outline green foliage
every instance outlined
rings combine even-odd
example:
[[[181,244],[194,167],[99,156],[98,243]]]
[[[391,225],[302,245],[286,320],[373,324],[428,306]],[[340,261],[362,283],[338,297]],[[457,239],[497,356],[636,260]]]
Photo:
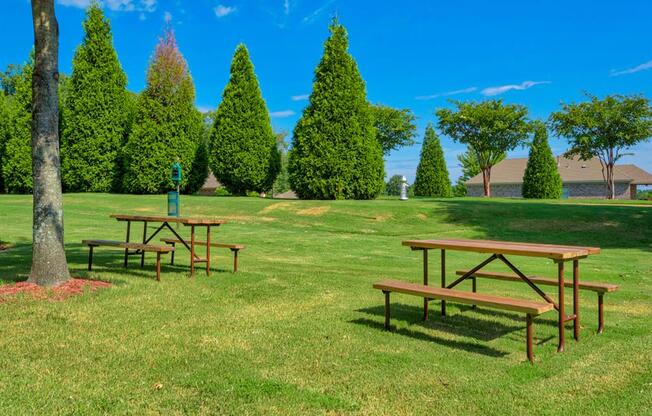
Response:
[[[366,98],[365,84],[361,77],[356,63],[348,51],[348,42],[346,29],[334,19],[329,28],[331,35],[325,44],[322,58],[316,69],[310,102],[294,130],[292,149],[289,156],[289,171],[292,188],[301,198],[312,199],[373,199],[380,193],[384,185],[384,167],[381,146],[375,136],[374,118]]]
[[[381,145],[384,155],[388,155],[392,150],[396,150],[402,147],[413,145],[416,134],[417,127],[415,123],[416,118],[410,109],[396,109],[380,104],[375,105],[371,105],[372,114],[374,118],[374,124],[376,128],[376,136]]]
[[[191,194],[197,193],[202,188],[209,174],[209,141],[212,128],[212,118],[208,117],[204,117],[202,136],[196,151],[194,159],[190,169],[187,185],[184,189],[184,193]]]
[[[2,162],[3,156],[5,152],[5,148],[6,142],[9,136],[9,132],[11,119],[8,100],[3,90],[0,90],[0,193],[3,193],[5,190],[4,181],[2,171]]]
[[[541,199],[557,199],[561,198],[562,192],[562,182],[558,170],[557,163],[548,144],[548,132],[545,124],[539,121],[533,123],[534,133],[534,137],[531,146],[527,166],[524,174],[523,181],[522,194],[524,198]]]
[[[20,77],[24,70],[23,65],[9,64],[3,72],[0,72],[0,87],[7,97],[16,94],[17,85],[20,81]]]
[[[85,36],[73,59],[72,74],[66,94],[63,116],[64,123],[61,147],[62,169],[62,179],[65,190],[79,192],[106,192],[116,189],[117,178],[121,171],[118,167],[120,151],[126,139],[125,133],[128,114],[126,85],[127,79],[121,67],[113,45],[110,24],[104,15],[98,3],[93,3],[87,10],[84,24]]]
[[[246,45],[240,44],[236,49],[232,62],[230,79],[224,90],[222,100],[215,115],[215,123],[211,138],[211,168],[217,179],[233,194],[243,195],[250,191],[262,192],[270,190],[280,169],[280,159],[271,125],[269,114],[260,89]]]
[[[439,121],[438,126],[442,133],[461,143],[467,144],[470,150],[474,152],[483,175],[485,196],[490,196],[490,177],[491,167],[498,163],[502,155],[524,143],[530,130],[530,126],[527,117],[528,112],[525,106],[513,104],[503,104],[503,100],[488,100],[481,103],[450,101],[458,107],[456,111],[448,109],[440,109],[436,111]]]
[[[432,125],[429,124],[426,129],[421,151],[419,164],[416,171],[416,176],[414,186],[414,193],[418,196],[441,197],[451,197],[451,186],[442,148],[440,141]]]
[[[402,175],[396,174],[389,178],[388,182],[385,185],[384,194],[390,196],[400,196],[401,190],[402,179]]]
[[[8,136],[6,140],[2,157],[2,174],[6,190],[11,193],[32,193],[32,160],[31,137],[32,107],[32,88],[33,54],[27,63],[21,67],[22,71],[14,80],[15,94],[10,98],[8,109],[10,121],[9,120]]]
[[[558,136],[566,137],[569,142],[570,148],[566,154],[567,157],[579,156],[580,160],[588,160],[594,157],[599,158],[605,170],[608,193],[606,197],[614,199],[614,165],[624,154],[627,149],[641,142],[648,140],[652,135],[652,108],[647,98],[639,95],[628,96],[618,95],[610,95],[601,100],[597,96],[587,95],[589,101],[576,104],[563,104],[562,110],[551,115],[550,120],[553,129]]]
[[[181,188],[186,189],[195,158],[202,136],[202,116],[194,106],[195,94],[193,82],[185,60],[178,49],[174,34],[167,30],[157,46],[147,74],[147,86],[139,97],[133,123],[124,153],[125,172],[123,185],[125,192],[136,193],[159,193],[172,189],[173,185],[170,176],[170,166],[178,158],[184,174]]]
[[[288,133],[284,131],[276,133],[277,148],[280,155],[280,162],[281,164],[279,173],[273,185],[273,194],[278,194],[286,192],[291,189],[289,180],[288,163],[288,143],[284,140]]]

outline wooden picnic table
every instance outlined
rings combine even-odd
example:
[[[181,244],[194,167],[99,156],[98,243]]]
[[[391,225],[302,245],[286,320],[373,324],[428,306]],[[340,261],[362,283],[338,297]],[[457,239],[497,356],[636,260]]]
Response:
[[[190,252],[190,258],[191,276],[194,276],[195,263],[206,262],[206,274],[210,275],[210,254],[211,228],[226,223],[225,220],[203,217],[181,217],[159,216],[129,215],[131,214],[112,214],[110,217],[120,221],[127,222],[126,242],[130,242],[131,222],[143,222],[143,236],[142,240],[143,244],[147,244],[161,231],[166,227]],[[195,227],[206,227],[206,257],[202,258],[197,255],[195,250],[196,244]],[[191,234],[189,242],[178,234],[177,231],[169,224],[180,224],[191,227]],[[144,260],[145,252],[140,250],[130,251],[125,248],[124,263],[125,267],[127,267],[129,255],[141,254],[141,268],[144,264]],[[153,234],[148,236],[147,231],[148,223],[160,223],[160,225]]]
[[[424,285],[428,285],[428,251],[432,249],[441,249],[441,287],[451,289],[463,281],[474,276],[476,272],[495,260],[500,260],[506,265],[540,296],[557,309],[559,337],[558,352],[564,351],[565,342],[564,324],[572,319],[574,326],[574,338],[578,341],[580,326],[579,295],[579,260],[601,252],[598,247],[585,247],[561,245],[511,242],[488,240],[449,239],[436,239],[432,240],[406,240],[401,243],[413,250],[423,250],[423,279]],[[557,263],[558,269],[558,297],[556,301],[539,288],[531,279],[506,258],[507,255],[514,256],[521,256],[550,259]],[[447,285],[446,280],[446,250],[450,250],[492,254],[488,258],[465,273],[453,282]],[[565,263],[573,261],[573,314],[569,315],[565,314],[564,290],[565,284],[564,279]],[[428,299],[424,299],[424,320],[428,315]],[[443,299],[441,303],[441,314],[446,315],[446,303]],[[473,292],[476,291],[476,281],[473,277]]]

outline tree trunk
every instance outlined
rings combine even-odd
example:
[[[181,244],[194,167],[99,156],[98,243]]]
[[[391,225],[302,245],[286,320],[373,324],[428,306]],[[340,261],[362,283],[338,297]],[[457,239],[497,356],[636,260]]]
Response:
[[[35,46],[35,57],[32,84],[33,101],[32,116],[32,158],[33,180],[33,241],[32,266],[29,281],[42,286],[56,286],[70,279],[64,248],[63,203],[61,182],[59,152],[58,121],[59,115],[57,90],[58,86],[58,26],[54,11],[54,0],[32,0],[32,6]]]
[[[491,197],[490,181],[491,173],[491,168],[482,168],[483,184],[484,196],[487,197]]]
[[[606,168],[607,184],[607,199],[611,199],[611,200],[615,199],[615,194],[614,171],[614,165],[610,163],[611,164],[607,164]]]

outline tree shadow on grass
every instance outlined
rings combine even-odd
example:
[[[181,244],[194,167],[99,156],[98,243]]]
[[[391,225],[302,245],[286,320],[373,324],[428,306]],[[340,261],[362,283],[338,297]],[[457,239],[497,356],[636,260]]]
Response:
[[[547,202],[496,200],[471,200],[438,200],[437,214],[444,213],[444,222],[466,228],[470,228],[482,234],[481,238],[510,241],[587,246],[595,246],[603,248],[626,248],[652,251],[652,235],[648,232],[652,227],[652,207],[560,204]]]

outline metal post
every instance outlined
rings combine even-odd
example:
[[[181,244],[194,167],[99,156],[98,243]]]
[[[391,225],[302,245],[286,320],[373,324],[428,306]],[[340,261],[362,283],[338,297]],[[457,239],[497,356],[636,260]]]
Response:
[[[233,252],[233,272],[236,273],[238,269],[238,249],[234,249],[230,250]]]
[[[91,244],[89,247],[88,270],[91,271],[92,267],[93,253],[93,247]]]
[[[558,323],[559,337],[558,352],[563,352],[565,347],[565,315],[564,292],[564,262],[560,261],[558,264],[558,318],[559,322]]]
[[[428,253],[429,249],[423,249],[423,282],[424,286],[428,286]],[[429,300],[428,298],[424,298],[424,310],[423,319],[424,321],[428,319],[428,306]]]
[[[526,347],[528,360],[532,363],[534,363],[533,346],[533,322],[532,315],[526,313]]]
[[[603,293],[599,291],[598,296],[598,320],[599,324],[597,333],[599,334],[603,333],[604,327],[604,316],[603,297]]]
[[[143,236],[143,244],[146,244],[147,242],[147,221],[144,221]],[[141,268],[144,267],[145,252],[146,251],[142,250],[141,257]]]
[[[194,276],[195,253],[195,226],[191,225],[191,251],[190,255],[191,261],[190,267],[191,265],[191,277]]]
[[[210,252],[211,244],[211,226],[207,224],[206,229],[206,275],[209,276],[210,274],[210,266],[211,256]]]
[[[128,263],[129,249],[127,248],[125,248],[124,261],[124,267],[126,268],[128,267]],[[130,240],[130,229],[131,221],[128,220],[127,223],[127,227],[126,240],[127,244]]]
[[[390,330],[390,292],[386,291],[383,291],[383,292],[385,296],[385,328],[386,330]]]
[[[445,275],[446,269],[446,262],[445,257],[446,253],[444,249],[442,249],[441,252],[441,286],[442,288],[446,288],[446,279]],[[446,301],[442,299],[441,304],[441,314],[442,316],[446,316]]]
[[[574,319],[574,336],[575,340],[579,340],[580,332],[580,321],[579,298],[579,260],[574,260],[573,263],[573,312],[575,316]]]

